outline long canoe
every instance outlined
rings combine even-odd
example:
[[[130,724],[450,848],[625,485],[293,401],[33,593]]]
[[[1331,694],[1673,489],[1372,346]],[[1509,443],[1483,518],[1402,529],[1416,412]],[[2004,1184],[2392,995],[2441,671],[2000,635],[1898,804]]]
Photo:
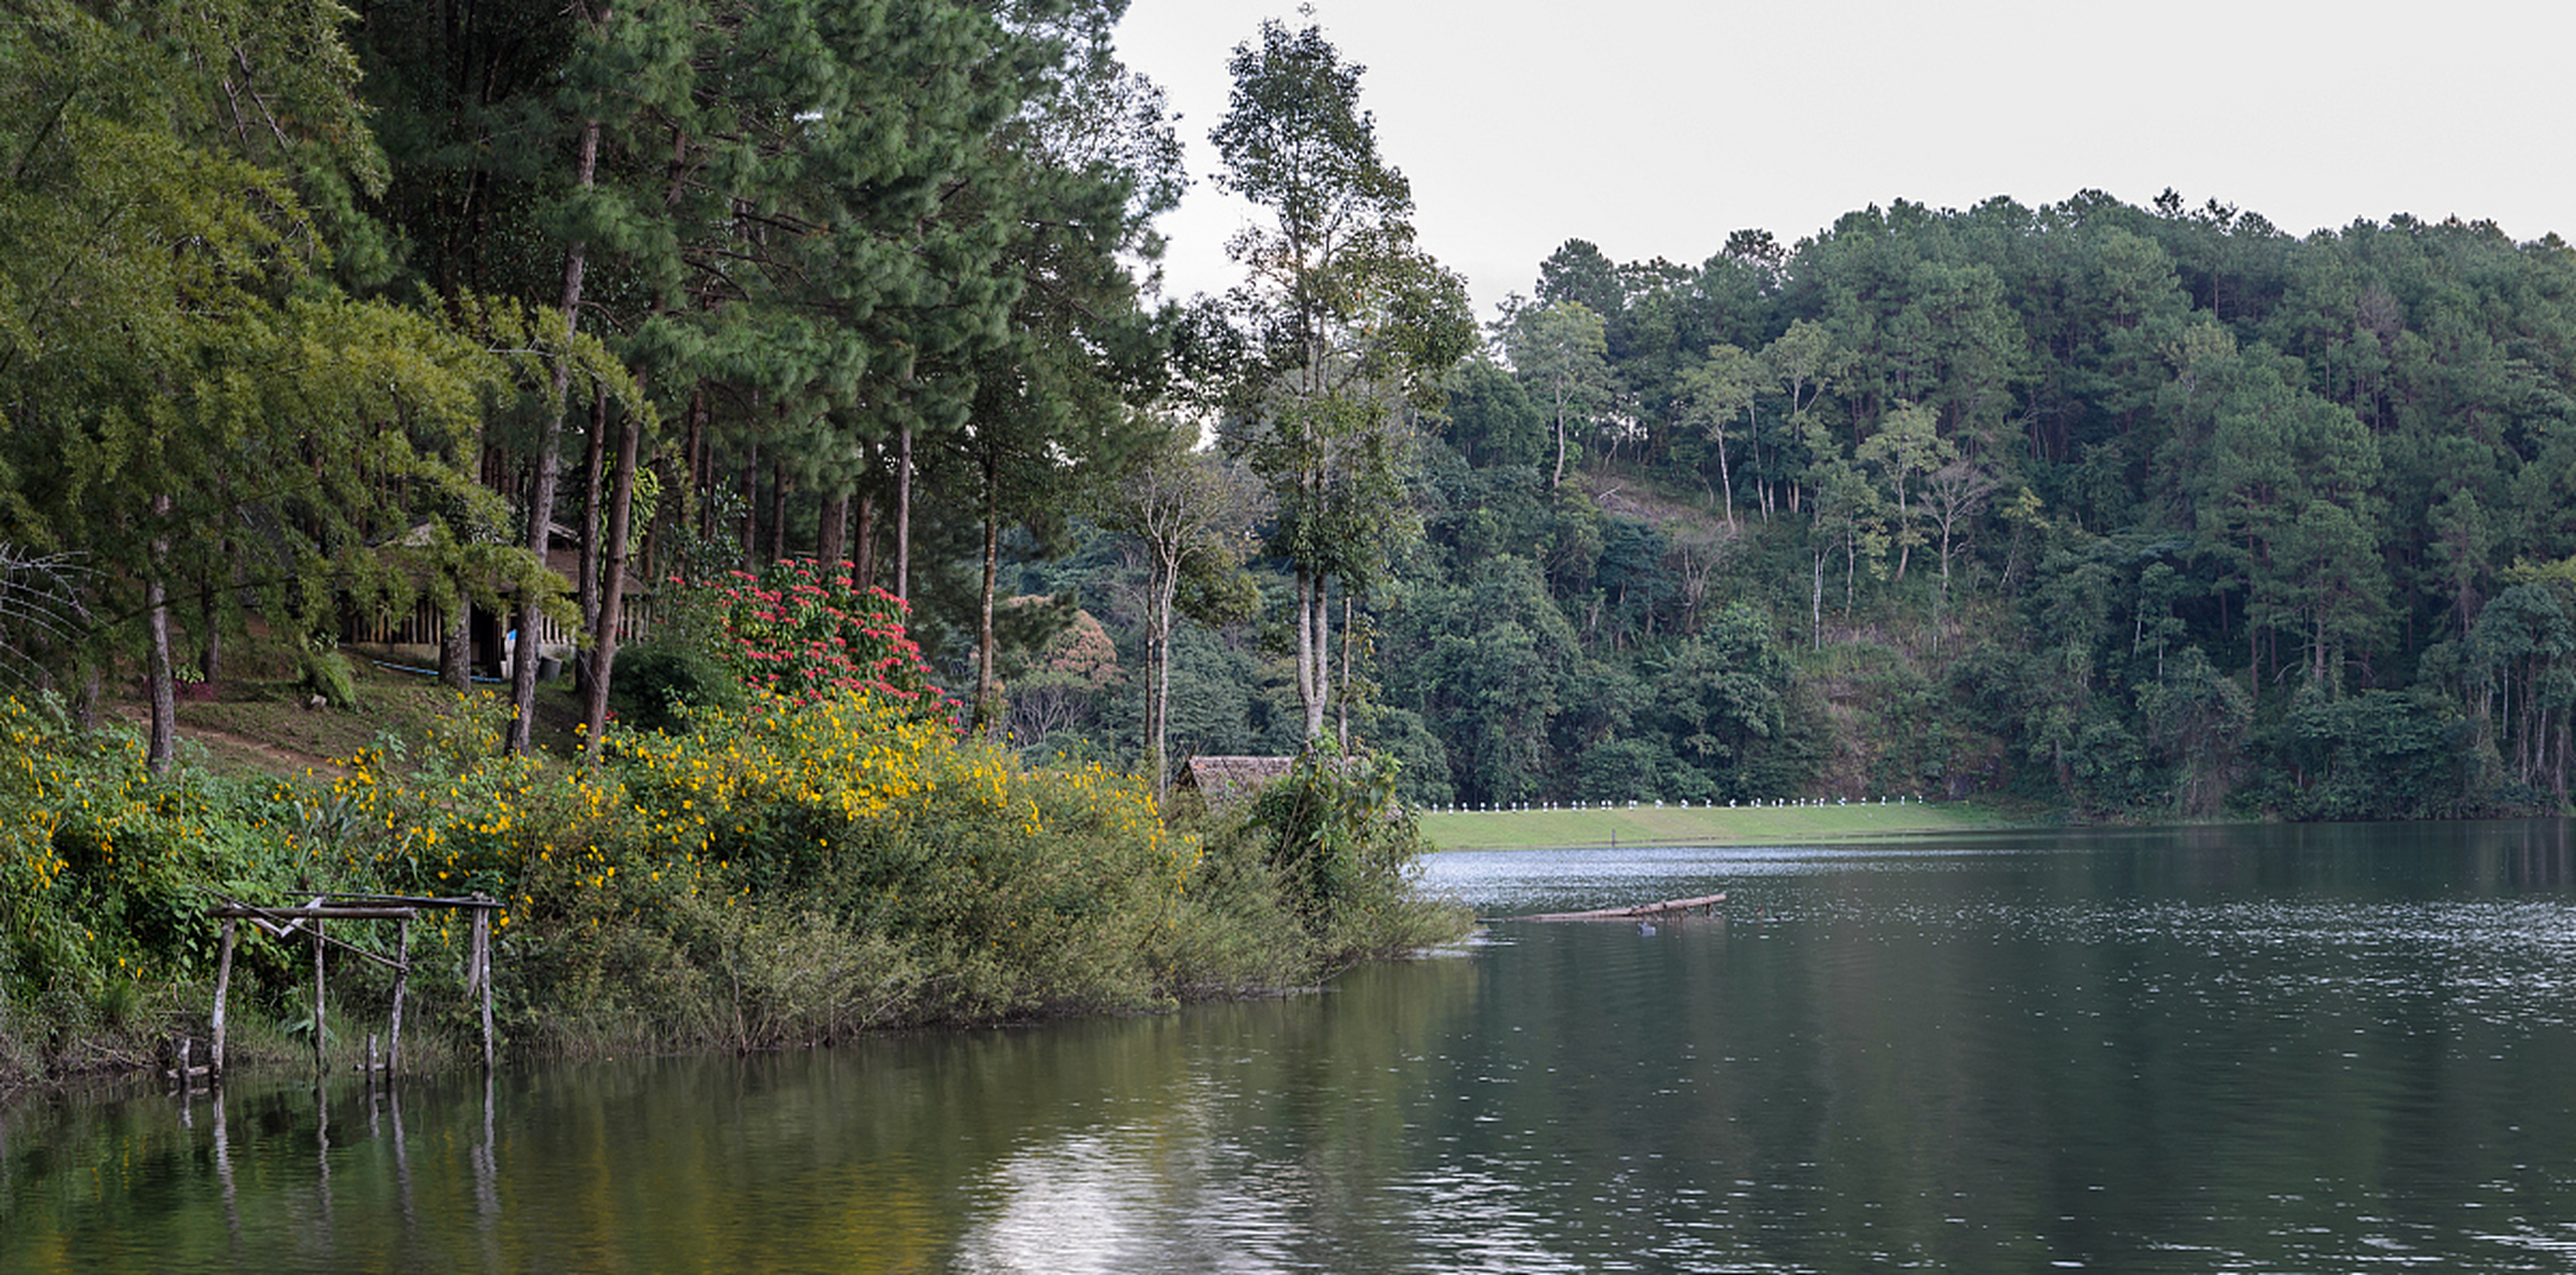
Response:
[[[1500,919],[1522,921],[1629,920],[1681,915],[1704,909],[1711,915],[1715,915],[1715,906],[1725,901],[1728,896],[1723,892],[1712,895],[1623,907],[1574,912],[1529,915]]]

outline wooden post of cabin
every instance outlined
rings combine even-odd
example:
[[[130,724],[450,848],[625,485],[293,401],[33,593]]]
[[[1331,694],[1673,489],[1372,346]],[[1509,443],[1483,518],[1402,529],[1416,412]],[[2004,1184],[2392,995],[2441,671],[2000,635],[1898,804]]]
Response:
[[[492,974],[490,955],[490,908],[481,905],[487,901],[480,893],[473,896],[475,902],[472,933],[472,961],[480,983],[483,1064],[488,1074],[494,1064],[493,1001]]]
[[[324,923],[318,914],[310,919],[313,937],[314,1000],[311,1018],[314,1059],[317,1077],[325,1073],[326,1065],[325,1034],[325,954]]]
[[[217,975],[211,1019],[210,1066],[209,1078],[210,1087],[220,1081],[225,1065],[226,1005],[229,977],[235,945],[237,920],[227,917],[222,922]]]
[[[385,1064],[388,1077],[396,1069],[399,1060],[408,969],[408,943],[409,917],[398,918],[396,966],[391,1015],[390,1036]]]

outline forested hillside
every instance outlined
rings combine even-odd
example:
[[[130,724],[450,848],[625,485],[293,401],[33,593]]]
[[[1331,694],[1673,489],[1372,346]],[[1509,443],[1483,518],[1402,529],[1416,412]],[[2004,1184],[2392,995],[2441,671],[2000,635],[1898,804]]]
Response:
[[[1424,417],[1413,490],[1426,534],[1363,608],[1377,662],[1369,734],[1406,757],[1424,799],[1473,801],[2015,793],[2098,816],[2208,815],[2234,809],[2309,818],[2467,815],[2562,808],[2576,683],[2576,402],[2576,257],[2557,238],[2517,245],[2488,225],[2396,220],[2295,239],[2248,212],[2166,196],[2143,209],[2091,192],[2037,210],[1999,199],[1962,213],[1903,203],[1856,212],[1793,247],[1744,231],[1703,264],[1613,263],[1583,240],[1568,240],[1455,374],[1442,413]],[[1173,721],[1210,751],[1282,747],[1292,739],[1262,698],[1258,630],[1184,638],[1181,662],[1198,684]]]
[[[1168,774],[1189,753],[1283,753],[1328,736],[1394,753],[1410,796],[1433,803],[2010,793],[2094,815],[2440,816],[2563,808],[2576,686],[2576,260],[2565,243],[2401,218],[2299,239],[2214,200],[1869,208],[1799,240],[1738,230],[1704,263],[1618,262],[1571,238],[1486,325],[1412,229],[1412,193],[1359,103],[1361,76],[1315,28],[1267,23],[1236,50],[1214,182],[1262,211],[1233,247],[1242,286],[1185,302],[1156,295],[1154,219],[1184,188],[1176,120],[1111,47],[1120,0],[858,0],[641,6],[29,4],[0,33],[11,182],[0,206],[0,508],[12,672],[84,706],[125,680],[150,689],[154,767],[167,766],[175,687],[220,682],[245,642],[297,654],[325,685],[337,641],[422,605],[444,619],[440,673],[465,686],[478,615],[517,633],[512,749],[526,750],[541,628],[574,634],[593,745],[619,696],[617,640],[643,613],[654,701],[685,691],[690,627],[658,593],[785,557],[819,556],[895,597],[973,729]]]

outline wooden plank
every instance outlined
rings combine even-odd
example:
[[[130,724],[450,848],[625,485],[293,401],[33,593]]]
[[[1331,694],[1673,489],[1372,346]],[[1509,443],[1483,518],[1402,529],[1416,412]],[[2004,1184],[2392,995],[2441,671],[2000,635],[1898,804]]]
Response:
[[[353,894],[325,896],[336,906],[394,906],[478,909],[497,909],[505,905],[502,901],[482,896],[462,896],[456,897]]]
[[[286,924],[298,924],[307,920],[406,920],[416,915],[416,908],[336,905],[281,907],[262,907],[241,903],[209,909],[208,915],[217,918],[263,919]]]
[[[264,931],[282,939],[297,934],[318,935],[321,922],[330,919],[390,919],[407,923],[412,912],[378,915],[349,911],[335,911],[313,907],[287,908],[264,908],[251,905],[233,904],[222,908],[210,909],[209,915],[224,918],[229,926],[233,918],[250,919]],[[340,939],[322,936],[324,941],[337,948],[401,973],[399,961]]]

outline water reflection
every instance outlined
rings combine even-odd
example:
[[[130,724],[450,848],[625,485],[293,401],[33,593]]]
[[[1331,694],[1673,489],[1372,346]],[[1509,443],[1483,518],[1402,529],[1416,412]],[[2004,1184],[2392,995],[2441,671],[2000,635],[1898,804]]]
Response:
[[[2576,1250],[2575,872],[2563,823],[2434,828],[2221,828],[1995,836],[1921,846],[1440,856],[1433,883],[1501,913],[1732,891],[1729,916],[1659,926],[1507,924],[1472,954],[1356,971],[1326,994],[1133,1019],[902,1037],[775,1057],[619,1061],[367,1088],[239,1085],[214,1098],[30,1103],[0,1113],[0,1271],[273,1270],[1439,1271],[1972,1269],[2340,1270],[2398,1262],[2467,1270],[2563,1267]]]

